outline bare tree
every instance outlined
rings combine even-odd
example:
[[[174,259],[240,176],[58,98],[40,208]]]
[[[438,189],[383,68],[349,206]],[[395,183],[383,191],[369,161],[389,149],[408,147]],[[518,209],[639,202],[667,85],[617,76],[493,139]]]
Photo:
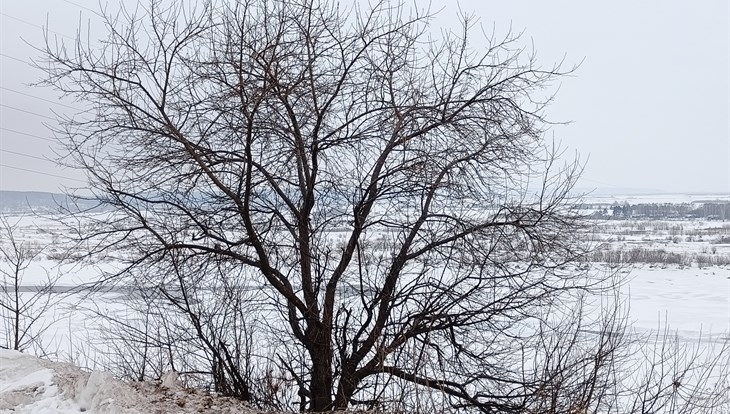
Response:
[[[39,354],[44,353],[41,337],[53,320],[50,310],[56,302],[52,296],[52,291],[58,276],[52,277],[47,270],[40,268],[36,271],[43,271],[43,279],[36,275],[32,283],[28,285],[25,273],[31,265],[43,252],[43,247],[36,241],[23,239],[18,237],[20,218],[13,222],[8,217],[0,216],[0,319],[2,319],[2,334],[3,348],[22,351],[32,349]]]
[[[93,108],[65,119],[59,134],[68,152],[67,165],[86,170],[94,196],[115,213],[86,217],[80,239],[92,254],[113,254],[125,266],[107,279],[145,291],[140,316],[157,316],[162,340],[151,340],[147,330],[135,328],[140,342],[168,352],[170,365],[207,378],[215,389],[267,408],[321,411],[357,406],[388,409],[451,408],[490,412],[592,412],[624,409],[615,369],[621,356],[623,319],[582,317],[581,294],[605,289],[607,279],[585,270],[584,224],[569,195],[581,166],[556,167],[557,152],[544,138],[551,85],[574,68],[540,67],[514,34],[484,34],[475,19],[464,15],[459,28],[437,32],[430,28],[431,14],[386,0],[366,9],[313,0],[250,0],[192,6],[160,1],[104,15],[108,35],[95,47],[85,40],[68,45],[46,41],[46,83]],[[161,310],[144,315],[150,305]]]

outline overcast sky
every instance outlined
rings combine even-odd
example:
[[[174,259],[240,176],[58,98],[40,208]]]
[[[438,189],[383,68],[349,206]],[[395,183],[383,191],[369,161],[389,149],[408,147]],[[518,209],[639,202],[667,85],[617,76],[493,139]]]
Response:
[[[730,3],[726,0],[704,1],[614,1],[610,2],[566,1],[462,1],[458,2],[462,11],[473,11],[490,30],[494,26],[499,34],[511,29],[522,33],[525,46],[534,43],[540,62],[547,66],[564,58],[568,64],[583,62],[574,76],[563,79],[556,101],[548,111],[553,121],[572,121],[570,125],[554,127],[550,134],[565,145],[571,154],[576,152],[588,162],[579,187],[621,192],[649,192],[730,193]],[[25,63],[37,55],[29,45],[42,43],[42,26],[47,26],[57,35],[73,37],[80,21],[92,21],[92,38],[95,17],[89,9],[98,10],[98,0],[42,0],[23,2],[1,0],[0,9],[0,190],[59,191],[63,185],[79,186],[83,178],[74,171],[61,168],[46,160],[54,157],[45,123],[53,123],[53,111],[68,111],[50,90],[28,87],[41,76]],[[446,26],[456,23],[456,2],[433,0],[432,9],[444,9],[435,24]]]

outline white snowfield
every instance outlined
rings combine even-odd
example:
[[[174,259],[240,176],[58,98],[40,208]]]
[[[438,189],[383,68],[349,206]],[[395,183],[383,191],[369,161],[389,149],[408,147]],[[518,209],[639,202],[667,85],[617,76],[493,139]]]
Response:
[[[709,361],[721,350],[730,348],[730,263],[700,266],[698,260],[688,264],[640,263],[624,268],[609,267],[603,263],[596,263],[597,271],[618,272],[622,286],[618,299],[624,305],[630,334],[638,340],[662,344],[668,340],[681,361],[698,357],[701,363]],[[255,413],[240,401],[207,395],[203,392],[182,389],[171,375],[158,382],[124,382],[114,379],[110,373],[83,370],[72,365],[41,360],[29,355],[0,349],[0,413],[210,413]],[[40,285],[49,277],[54,277],[56,290],[48,295],[56,301],[54,307],[43,313],[36,328],[48,327],[40,335],[37,349],[56,358],[89,367],[104,366],[105,356],[114,351],[110,346],[118,332],[104,333],[107,325],[99,323],[99,316],[126,312],[129,292],[112,290],[89,293],[73,293],[76,287],[97,280],[101,271],[112,272],[117,265],[113,258],[107,258],[91,265],[60,265],[56,257],[65,254],[64,238],[54,239],[65,230],[53,216],[13,216],[12,223],[18,223],[17,239],[47,246],[42,255],[31,263],[23,275],[22,288],[31,288]],[[730,257],[730,224],[717,220],[604,220],[598,228],[596,238],[612,250],[629,251],[634,248],[688,255],[701,255],[714,258]],[[603,296],[585,298],[587,304],[603,305]],[[724,376],[728,371],[727,358],[717,370]],[[636,358],[651,357],[650,347],[648,353],[636,352]],[[25,289],[20,295],[32,295],[32,290]],[[6,333],[0,325],[0,339]]]
[[[183,389],[176,383],[174,374],[170,374],[159,384],[147,382],[125,383],[114,379],[110,373],[98,371],[87,372],[68,364],[53,362],[39,359],[33,356],[14,351],[0,349],[0,413],[57,414],[85,412],[94,414],[113,413],[151,413],[254,413],[240,401],[222,397],[214,397],[193,391]]]

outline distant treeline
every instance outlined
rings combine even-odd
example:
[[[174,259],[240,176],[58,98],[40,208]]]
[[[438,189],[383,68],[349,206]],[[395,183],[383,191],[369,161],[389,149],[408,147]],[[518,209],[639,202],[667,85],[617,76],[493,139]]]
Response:
[[[730,219],[730,202],[710,202],[702,204],[690,203],[663,203],[617,204],[607,207],[599,208],[593,216],[600,218],[607,218],[622,219],[633,218],[656,219],[687,218],[701,218],[721,220],[726,220]]]
[[[72,211],[78,211],[94,209],[98,209],[100,202],[92,198],[81,198],[63,194],[44,192],[0,191],[0,213],[5,214],[58,213]]]

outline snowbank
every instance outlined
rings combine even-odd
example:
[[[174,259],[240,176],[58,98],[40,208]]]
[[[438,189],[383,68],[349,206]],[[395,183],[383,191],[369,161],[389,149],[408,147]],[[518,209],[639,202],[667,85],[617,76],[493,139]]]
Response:
[[[53,413],[141,413],[254,413],[241,402],[226,398],[209,396],[198,392],[180,389],[175,382],[173,375],[169,376],[160,384],[146,382],[134,383],[124,383],[113,378],[109,373],[97,371],[89,373],[71,365],[47,361],[14,351],[0,349],[0,413],[32,413],[36,414]]]

